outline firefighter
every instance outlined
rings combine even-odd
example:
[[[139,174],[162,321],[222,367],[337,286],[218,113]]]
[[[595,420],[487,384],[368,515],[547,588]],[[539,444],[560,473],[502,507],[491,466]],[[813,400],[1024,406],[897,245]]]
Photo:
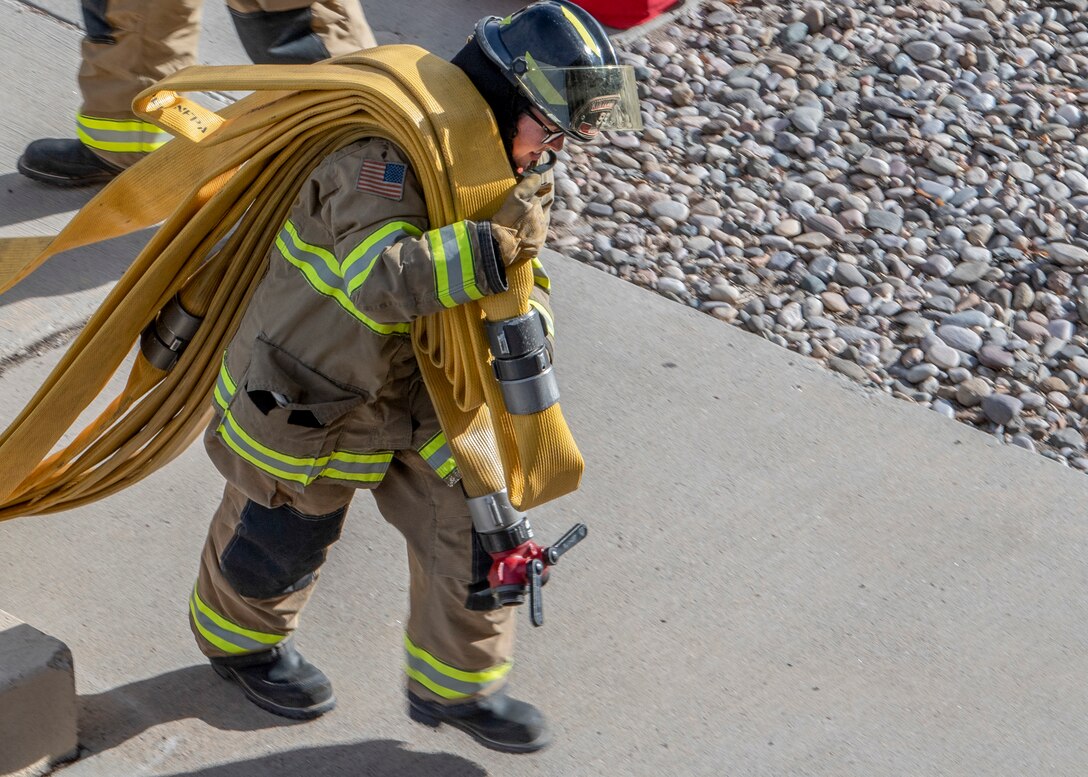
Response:
[[[81,46],[82,60],[78,78],[83,101],[76,118],[77,139],[38,139],[29,144],[16,164],[19,171],[30,179],[55,186],[72,187],[105,183],[171,138],[170,134],[152,124],[138,120],[131,111],[132,99],[143,89],[196,61],[202,0],[83,0],[82,9],[86,33]],[[255,63],[294,64],[312,62],[374,46],[376,41],[357,0],[228,0],[229,12],[248,55]]]
[[[504,19],[485,17],[452,62],[465,73],[493,112],[507,158],[520,180],[490,221],[429,224],[421,185],[405,153],[386,138],[363,138],[320,161],[303,185],[270,255],[270,263],[226,351],[214,398],[216,414],[205,435],[206,450],[228,484],[213,518],[190,601],[190,622],[198,643],[217,673],[240,686],[249,700],[268,711],[296,719],[314,718],[334,708],[335,700],[328,677],[300,655],[291,638],[356,489],[370,489],[380,512],[406,538],[410,577],[410,611],[404,639],[408,710],[412,718],[427,725],[452,724],[494,750],[532,752],[550,742],[549,728],[537,707],[506,695],[515,624],[513,608],[481,603],[494,548],[480,542],[457,470],[423,382],[408,335],[408,321],[506,289],[506,267],[532,261],[536,286],[530,303],[550,340],[549,282],[537,255],[544,241],[552,198],[552,163],[565,141],[590,142],[604,129],[635,128],[639,117],[630,67],[620,66],[604,30],[589,14],[564,0],[542,0]],[[490,117],[480,116],[481,134],[489,134]]]

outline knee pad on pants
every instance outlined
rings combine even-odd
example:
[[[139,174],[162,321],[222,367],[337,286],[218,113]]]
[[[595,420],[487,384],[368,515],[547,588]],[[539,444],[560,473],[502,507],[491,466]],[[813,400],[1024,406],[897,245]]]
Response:
[[[347,507],[320,516],[306,515],[286,506],[268,508],[249,500],[243,509],[234,535],[221,555],[220,568],[225,578],[240,595],[257,599],[266,599],[303,589],[313,581],[316,572],[325,561],[328,547],[339,538]]]
[[[301,9],[272,12],[260,11],[245,13],[229,9],[240,39],[252,61],[257,64],[305,64],[329,58],[328,50],[312,29],[312,10],[307,7]]]
[[[103,44],[112,44],[116,43],[112,26],[106,18],[106,0],[82,0],[81,5],[86,36],[91,42]]]

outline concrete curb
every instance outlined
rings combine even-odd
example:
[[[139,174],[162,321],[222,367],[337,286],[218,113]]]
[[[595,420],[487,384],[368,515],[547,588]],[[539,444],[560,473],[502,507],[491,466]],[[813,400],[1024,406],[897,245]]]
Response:
[[[47,773],[59,763],[73,759],[78,756],[77,711],[72,655],[67,645],[0,610],[0,744],[0,774],[12,777],[34,777]]]

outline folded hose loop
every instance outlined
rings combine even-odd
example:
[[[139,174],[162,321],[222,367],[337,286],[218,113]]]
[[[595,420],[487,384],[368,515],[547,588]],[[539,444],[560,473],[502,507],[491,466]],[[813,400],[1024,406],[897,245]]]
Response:
[[[491,113],[460,69],[414,46],[386,46],[310,66],[195,67],[181,71],[137,96],[135,111],[178,136],[106,185],[56,237],[0,239],[0,293],[10,288],[54,254],[161,224],[36,394],[0,438],[0,520],[72,508],[106,496],[139,481],[183,451],[203,429],[212,414],[210,399],[224,352],[265,269],[271,245],[308,173],[328,154],[365,136],[386,137],[405,151],[423,186],[431,225],[489,217],[514,183],[493,123],[490,133],[480,133],[480,117]],[[508,318],[527,311],[533,273],[527,264],[509,269],[510,290],[413,322],[412,337],[420,367],[470,497],[508,488],[514,505],[524,510],[576,489],[583,463],[557,405],[532,416],[510,417],[491,371],[482,320]],[[53,450],[126,359],[144,329],[175,296],[188,314],[204,319],[170,370],[156,369],[138,352],[122,393],[66,446]],[[215,114],[184,97],[185,92],[250,90],[254,93]]]

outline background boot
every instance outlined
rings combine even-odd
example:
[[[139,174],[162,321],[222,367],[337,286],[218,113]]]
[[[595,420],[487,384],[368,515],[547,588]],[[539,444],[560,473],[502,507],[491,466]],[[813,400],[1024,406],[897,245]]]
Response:
[[[312,719],[332,710],[336,703],[329,680],[323,672],[305,660],[292,644],[286,642],[268,651],[237,656],[209,659],[213,668],[220,676],[241,686],[247,698],[259,707],[275,714],[294,719]]]
[[[543,714],[533,705],[508,697],[502,690],[494,695],[467,703],[454,705],[442,705],[422,699],[408,692],[409,716],[416,721],[435,728],[445,722],[464,731],[486,747],[503,752],[524,753],[540,750],[551,742],[551,733]]]
[[[99,157],[80,141],[75,139],[38,139],[29,144],[18,161],[17,168],[21,174],[38,182],[63,187],[72,187],[106,183],[122,172],[123,168],[105,161]]]

